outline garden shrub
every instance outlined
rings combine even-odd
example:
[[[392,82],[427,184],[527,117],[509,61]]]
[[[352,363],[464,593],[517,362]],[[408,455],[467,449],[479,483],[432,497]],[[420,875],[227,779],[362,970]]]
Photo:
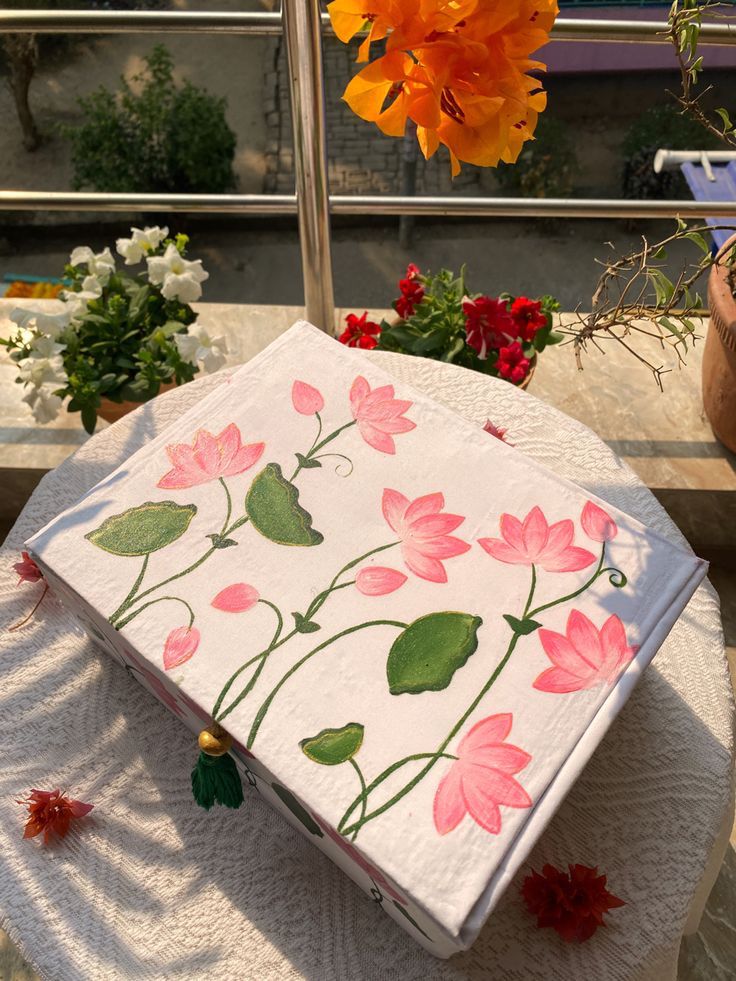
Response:
[[[234,189],[235,178],[232,166],[236,139],[225,118],[226,100],[212,95],[186,81],[180,86],[173,79],[173,60],[168,50],[160,44],[145,58],[146,68],[129,83],[123,77],[119,92],[111,92],[103,87],[78,101],[86,119],[80,126],[65,126],[62,131],[71,140],[75,190],[89,187],[97,191],[132,192],[221,193]]]
[[[534,197],[570,197],[577,166],[575,150],[567,126],[559,120],[548,116],[541,116],[538,122],[534,140],[526,142],[516,164],[498,164],[497,177],[503,190],[515,196]]]

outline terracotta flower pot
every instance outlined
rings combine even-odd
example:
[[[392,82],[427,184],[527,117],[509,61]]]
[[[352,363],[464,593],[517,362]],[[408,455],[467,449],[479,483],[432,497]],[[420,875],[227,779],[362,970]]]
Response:
[[[127,414],[143,404],[142,402],[126,401],[119,403],[103,397],[100,405],[97,411],[97,415],[109,423],[114,423]],[[159,394],[169,391],[176,386],[176,382],[161,383]]]
[[[710,323],[706,338],[702,366],[703,401],[706,414],[716,436],[728,449],[736,452],[736,302],[728,280],[729,269],[723,262],[711,266],[708,285],[708,297],[710,313]],[[736,234],[728,240],[721,252],[722,257],[736,244]]]

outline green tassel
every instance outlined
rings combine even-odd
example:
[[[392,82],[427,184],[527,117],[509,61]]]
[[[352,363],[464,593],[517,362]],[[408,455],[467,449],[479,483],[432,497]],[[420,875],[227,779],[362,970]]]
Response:
[[[193,796],[198,805],[208,810],[216,803],[231,808],[237,808],[244,802],[242,785],[235,761],[229,754],[213,756],[201,751],[191,777]]]

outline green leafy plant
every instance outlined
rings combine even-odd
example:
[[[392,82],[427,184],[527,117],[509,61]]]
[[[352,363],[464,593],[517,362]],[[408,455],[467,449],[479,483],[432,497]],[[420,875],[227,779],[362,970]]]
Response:
[[[172,57],[164,46],[158,44],[145,59],[146,68],[133,79],[134,87],[123,77],[118,93],[102,88],[78,101],[86,119],[80,126],[63,126],[62,131],[71,141],[75,189],[90,187],[98,191],[137,192],[222,193],[236,186],[232,167],[236,138],[225,118],[226,100],[212,95],[186,81],[180,86],[174,82]]]
[[[553,315],[560,305],[551,295],[535,300],[503,293],[496,297],[468,293],[464,266],[458,276],[446,269],[423,275],[413,263],[399,282],[401,295],[393,304],[400,319],[393,323],[384,321],[379,325],[367,320],[367,313],[359,318],[352,314],[348,316],[346,329],[339,338],[345,345],[406,353],[452,363],[520,384],[529,376],[536,355],[562,338],[553,329]]]
[[[568,197],[572,194],[574,177],[577,171],[577,160],[574,144],[566,125],[557,119],[543,115],[538,121],[534,139],[526,143],[515,164],[498,164],[497,176],[502,189],[513,195],[542,198],[549,197]]]
[[[209,276],[198,261],[186,260],[187,235],[168,236],[167,228],[132,229],[132,238],[117,240],[117,252],[125,258],[125,271],[118,269],[109,247],[96,254],[88,247],[75,248],[65,269],[66,289],[61,296],[63,307],[58,312],[21,306],[10,314],[18,329],[8,339],[0,340],[20,369],[16,381],[28,388],[25,397],[39,423],[53,420],[68,397],[68,411],[79,411],[86,431],[93,433],[102,398],[118,403],[147,401],[158,394],[162,385],[190,381],[201,366],[210,372],[224,364],[226,347],[222,338],[211,338],[197,323],[191,303],[201,295],[201,283]],[[134,275],[126,269],[145,260],[146,268]]]

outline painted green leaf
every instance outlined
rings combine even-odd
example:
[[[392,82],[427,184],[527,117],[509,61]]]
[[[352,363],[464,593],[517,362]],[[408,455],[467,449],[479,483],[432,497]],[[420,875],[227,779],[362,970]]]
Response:
[[[521,635],[527,635],[532,633],[541,627],[541,623],[529,618],[521,620],[511,615],[503,615],[503,619],[505,619],[513,631]]]
[[[299,464],[302,469],[321,468],[322,466],[321,462],[317,459],[305,457],[302,453],[296,453],[295,455]]]
[[[255,477],[246,496],[245,507],[252,524],[263,536],[279,544],[299,546],[311,546],[320,544],[323,540],[323,535],[312,528],[312,516],[298,503],[299,493],[296,487],[283,476],[280,466],[275,463],[270,463]]]
[[[205,537],[211,538],[212,543],[212,547],[216,549],[222,549],[238,545],[237,541],[233,539],[225,537],[219,534],[211,534]]]
[[[120,556],[143,556],[168,546],[184,534],[197,511],[195,504],[179,505],[172,501],[148,502],[108,518],[96,529],[86,534],[85,538],[101,549]]]
[[[315,762],[325,765],[338,765],[351,759],[358,752],[363,742],[364,728],[361,724],[352,722],[339,729],[325,729],[316,735],[301,741],[300,746],[305,755]]]
[[[483,621],[480,617],[460,612],[446,611],[432,613],[421,617],[405,628],[393,643],[387,660],[387,674],[390,692],[395,695],[406,693],[418,693],[445,689],[450,683],[456,670],[464,665],[477,648],[477,631]]]
[[[297,612],[293,612],[292,615],[295,622],[295,630],[299,633],[307,634],[316,632],[320,630],[321,626],[317,623],[311,620],[306,619],[303,615]]]
[[[280,785],[273,783],[272,788],[281,801],[288,809],[304,826],[311,834],[321,837],[324,836],[322,830],[311,815],[290,791]]]

